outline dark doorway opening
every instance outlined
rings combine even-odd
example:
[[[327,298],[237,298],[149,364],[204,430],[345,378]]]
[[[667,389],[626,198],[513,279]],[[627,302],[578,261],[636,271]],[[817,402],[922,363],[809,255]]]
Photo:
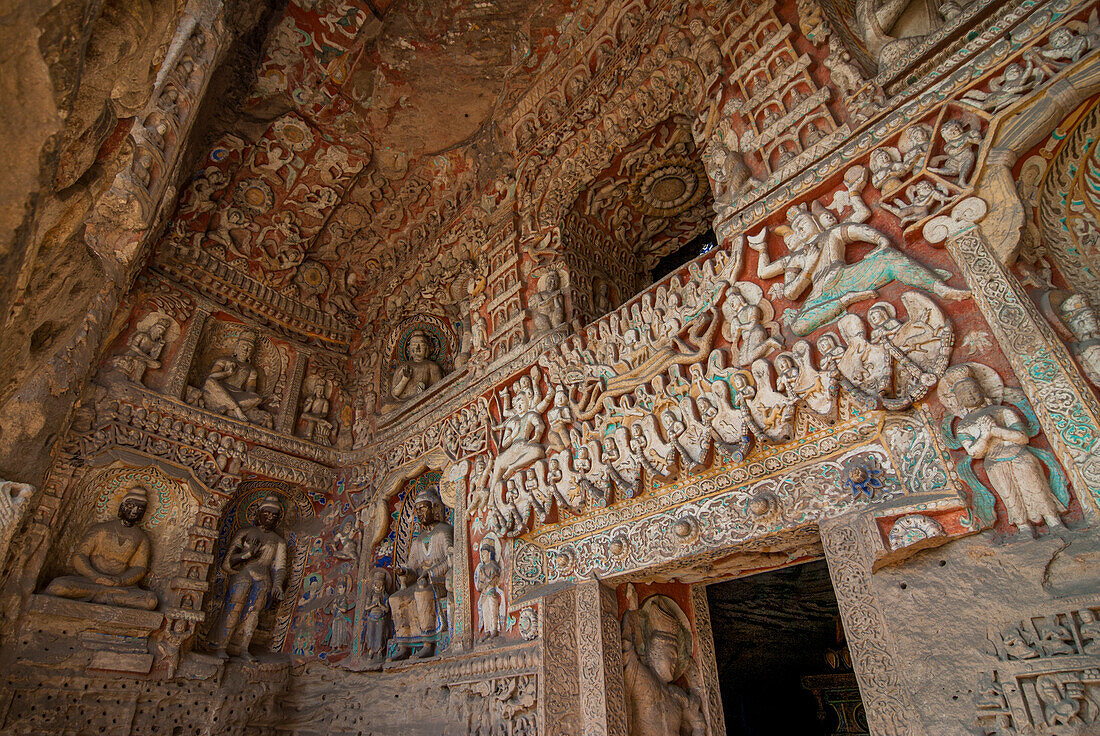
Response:
[[[660,259],[654,267],[650,275],[650,282],[655,283],[692,260],[714,249],[717,245],[717,240],[713,229],[708,228],[678,249]]]
[[[773,736],[777,734],[820,736],[868,734],[865,718],[843,637],[836,600],[825,561],[817,561],[708,586],[707,592],[710,609],[727,736]]]

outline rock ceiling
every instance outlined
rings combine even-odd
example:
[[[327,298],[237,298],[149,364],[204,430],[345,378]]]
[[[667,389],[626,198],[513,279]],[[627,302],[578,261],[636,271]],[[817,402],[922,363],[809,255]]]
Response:
[[[553,127],[585,93],[586,80],[572,71],[562,100],[543,100],[548,74],[556,80],[588,45],[602,18],[622,18],[615,33],[627,41],[643,11],[640,0],[606,3],[589,0],[398,0],[292,0],[268,38],[265,55],[243,113],[248,120],[271,120],[263,134],[226,133],[202,162],[158,251],[176,253],[185,263],[221,263],[311,310],[317,332],[347,333],[424,296],[435,301],[478,256],[478,218],[514,196],[514,173],[540,131]],[[606,230],[634,243],[662,240],[666,252],[699,231],[709,205],[709,192],[691,140],[690,121],[683,120],[646,131],[583,192],[576,205],[602,221]],[[599,77],[599,62],[612,53],[605,34],[590,74]],[[621,6],[638,4],[637,14]]]

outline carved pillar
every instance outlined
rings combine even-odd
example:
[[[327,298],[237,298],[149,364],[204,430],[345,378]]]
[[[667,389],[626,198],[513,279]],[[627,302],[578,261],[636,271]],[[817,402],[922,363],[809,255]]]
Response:
[[[290,374],[280,407],[276,425],[276,430],[293,436],[296,422],[296,411],[301,393],[303,379],[309,355],[303,351],[299,350],[291,367]]]
[[[179,349],[169,370],[169,374],[165,384],[164,393],[169,396],[180,399],[184,397],[187,381],[193,361],[206,321],[210,317],[209,312],[203,309],[196,309],[187,325],[185,333]]]
[[[873,550],[871,520],[861,516],[847,516],[823,522],[820,531],[824,549],[870,730],[875,736],[920,736],[926,732],[900,677],[907,665],[900,661],[886,626],[885,616],[878,606],[872,588],[872,572]]]
[[[30,513],[30,521],[23,535],[13,539],[12,552],[7,569],[9,575],[0,594],[0,614],[3,618],[2,634],[6,641],[12,636],[12,628],[19,617],[27,600],[33,592],[57,527],[59,512],[64,501],[66,492],[74,483],[77,467],[65,459],[61,459],[53,465],[46,478],[42,489],[34,499],[35,507]]]
[[[703,702],[703,708],[711,736],[721,736],[726,733],[717,668],[709,605],[704,584],[696,584],[691,587],[691,595],[696,643],[696,663],[700,670],[705,691],[701,695]]]
[[[571,736],[582,733],[579,702],[580,688],[578,673],[578,634],[576,624],[576,589],[571,587],[548,596],[541,601],[542,637],[542,653],[539,677],[539,715],[542,720],[539,732],[545,736]]]
[[[1100,404],[1084,379],[1065,345],[1059,340],[1018,281],[998,259],[977,227],[971,227],[951,234],[947,241],[948,250],[963,274],[978,306],[995,334],[1037,415],[1048,442],[1066,469],[1086,515],[1092,521],[1100,520]]]
[[[456,652],[466,651],[473,645],[473,633],[471,624],[470,553],[469,549],[465,486],[463,483],[461,492],[457,493],[454,509],[454,555],[452,571],[452,582],[454,599],[451,616],[452,632],[452,646]]]
[[[603,585],[596,579],[577,584],[575,598],[578,666],[581,713],[583,728],[581,732],[589,736],[626,736],[627,732],[623,675],[621,634],[617,611],[617,601],[614,589]]]

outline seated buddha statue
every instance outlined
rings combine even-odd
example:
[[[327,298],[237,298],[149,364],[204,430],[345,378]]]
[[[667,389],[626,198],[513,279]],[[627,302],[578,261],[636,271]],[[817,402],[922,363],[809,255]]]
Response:
[[[412,332],[407,342],[408,359],[398,363],[394,371],[390,388],[391,399],[398,401],[403,401],[419,394],[432,385],[440,381],[442,377],[442,370],[439,364],[430,358],[431,342],[426,332],[419,329]]]
[[[206,409],[248,422],[265,413],[253,410],[259,410],[265,399],[257,392],[258,372],[252,364],[255,348],[256,336],[250,332],[240,335],[235,345],[233,355],[220,358],[214,362],[201,387],[203,403]]]
[[[136,486],[125,494],[118,508],[117,518],[93,525],[83,536],[70,558],[69,563],[75,574],[56,577],[43,592],[48,595],[122,607],[152,610],[158,606],[157,594],[138,587],[149,568],[151,544],[147,534],[136,526],[144,516],[148,503],[146,489]]]

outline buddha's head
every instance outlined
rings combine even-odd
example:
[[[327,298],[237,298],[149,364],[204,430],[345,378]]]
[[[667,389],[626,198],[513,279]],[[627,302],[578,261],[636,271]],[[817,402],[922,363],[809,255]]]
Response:
[[[118,518],[127,526],[132,526],[140,522],[146,511],[148,503],[147,492],[143,486],[135,485],[123,497],[118,510]]]

